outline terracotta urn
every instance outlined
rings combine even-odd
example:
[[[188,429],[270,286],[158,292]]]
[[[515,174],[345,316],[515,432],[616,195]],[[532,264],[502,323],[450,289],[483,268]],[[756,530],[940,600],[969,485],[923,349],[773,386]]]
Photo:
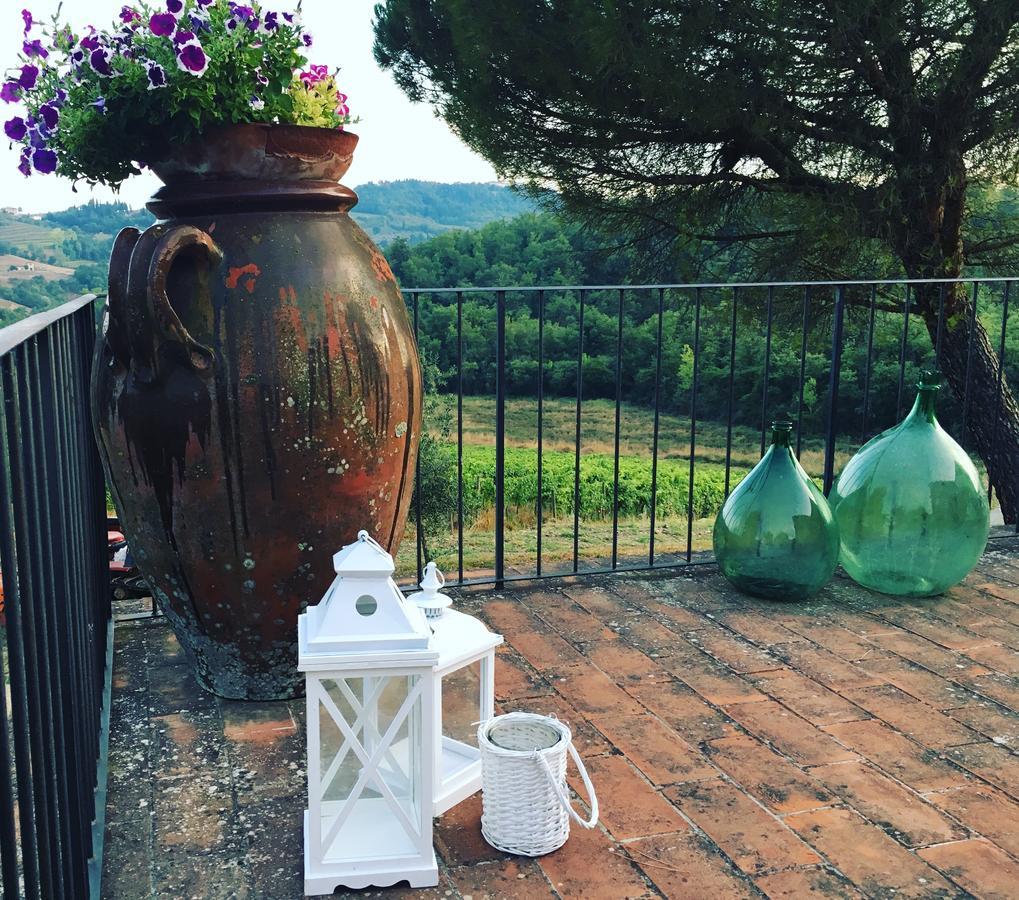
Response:
[[[404,528],[413,485],[422,407],[421,373],[414,337],[400,291],[384,256],[348,214],[358,197],[340,184],[358,139],[351,133],[309,127],[253,125],[224,127],[150,165],[164,183],[147,206],[159,220],[145,232],[128,227],[117,238],[110,262],[108,313],[94,359],[92,393],[94,422],[114,499],[133,553],[204,687],[223,697],[261,699],[292,697],[302,689],[296,668],[296,620],[306,603],[318,601],[334,577],[330,555],[365,529],[395,555]]]

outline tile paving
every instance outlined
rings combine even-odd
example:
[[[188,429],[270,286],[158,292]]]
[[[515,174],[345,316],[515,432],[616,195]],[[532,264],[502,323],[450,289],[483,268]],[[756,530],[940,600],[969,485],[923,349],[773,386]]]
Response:
[[[591,833],[576,828],[564,849],[538,860],[512,858],[489,847],[479,835],[480,796],[469,799],[436,822],[441,885],[428,891],[368,890],[352,896],[443,898],[783,898],[1019,898],[1019,539],[999,539],[965,583],[939,599],[901,600],[869,593],[841,577],[805,605],[774,605],[735,594],[713,568],[592,578],[461,594],[457,605],[481,616],[507,637],[497,664],[497,707],[555,713],[571,724],[599,791],[603,822]],[[114,898],[258,898],[294,900],[302,895],[300,822],[304,801],[304,702],[242,703],[217,699],[198,689],[164,620],[117,626],[103,896]]]

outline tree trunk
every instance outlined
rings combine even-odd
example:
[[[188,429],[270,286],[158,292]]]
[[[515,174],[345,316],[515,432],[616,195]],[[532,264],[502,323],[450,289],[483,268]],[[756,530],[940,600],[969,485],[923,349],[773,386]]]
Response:
[[[916,286],[915,296],[934,348],[937,344],[940,321],[941,339],[940,368],[964,410],[967,432],[986,469],[1006,523],[1016,523],[1019,506],[1019,406],[1001,371],[1004,362],[999,359],[979,318],[973,316],[972,298],[964,285],[950,283]],[[964,264],[962,235],[967,179],[962,157],[949,152],[940,166],[929,159],[928,177],[900,187],[900,196],[907,199],[891,241],[911,278],[958,278]],[[940,311],[942,290],[944,294],[943,315]]]
[[[972,302],[964,285],[946,284],[939,366],[954,394],[963,405],[968,434],[972,441],[972,446],[983,460],[1006,522],[1015,524],[1019,503],[1019,405],[999,369],[1001,364],[980,319],[972,319]],[[915,296],[932,341],[932,346],[936,346],[939,319],[940,285],[919,285]],[[970,337],[970,323],[974,326]]]

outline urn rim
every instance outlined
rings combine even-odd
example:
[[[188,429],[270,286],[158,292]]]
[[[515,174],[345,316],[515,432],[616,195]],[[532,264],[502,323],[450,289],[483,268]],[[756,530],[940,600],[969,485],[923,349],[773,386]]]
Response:
[[[197,140],[171,148],[164,158],[149,161],[149,167],[166,186],[192,182],[260,180],[264,181],[327,182],[338,183],[350,167],[359,137],[353,132],[312,126],[264,123],[238,123],[211,128]]]

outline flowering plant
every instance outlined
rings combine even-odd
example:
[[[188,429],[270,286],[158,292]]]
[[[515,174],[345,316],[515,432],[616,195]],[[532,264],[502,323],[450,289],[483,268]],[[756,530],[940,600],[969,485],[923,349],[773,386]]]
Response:
[[[324,66],[308,66],[304,53],[313,41],[300,25],[300,11],[278,13],[264,9],[254,0],[247,6],[228,0],[166,0],[164,8],[137,1],[122,8],[117,22],[103,32],[90,25],[79,34],[59,21],[60,10],[49,24],[35,21],[29,9],[21,12],[24,36],[19,62],[0,84],[0,100],[23,107],[3,124],[8,139],[22,146],[19,168],[23,174],[56,172],[73,179],[116,186],[173,146],[199,138],[207,129],[219,125],[256,122],[307,125],[340,129],[351,121],[345,95],[338,91],[334,74]]]

